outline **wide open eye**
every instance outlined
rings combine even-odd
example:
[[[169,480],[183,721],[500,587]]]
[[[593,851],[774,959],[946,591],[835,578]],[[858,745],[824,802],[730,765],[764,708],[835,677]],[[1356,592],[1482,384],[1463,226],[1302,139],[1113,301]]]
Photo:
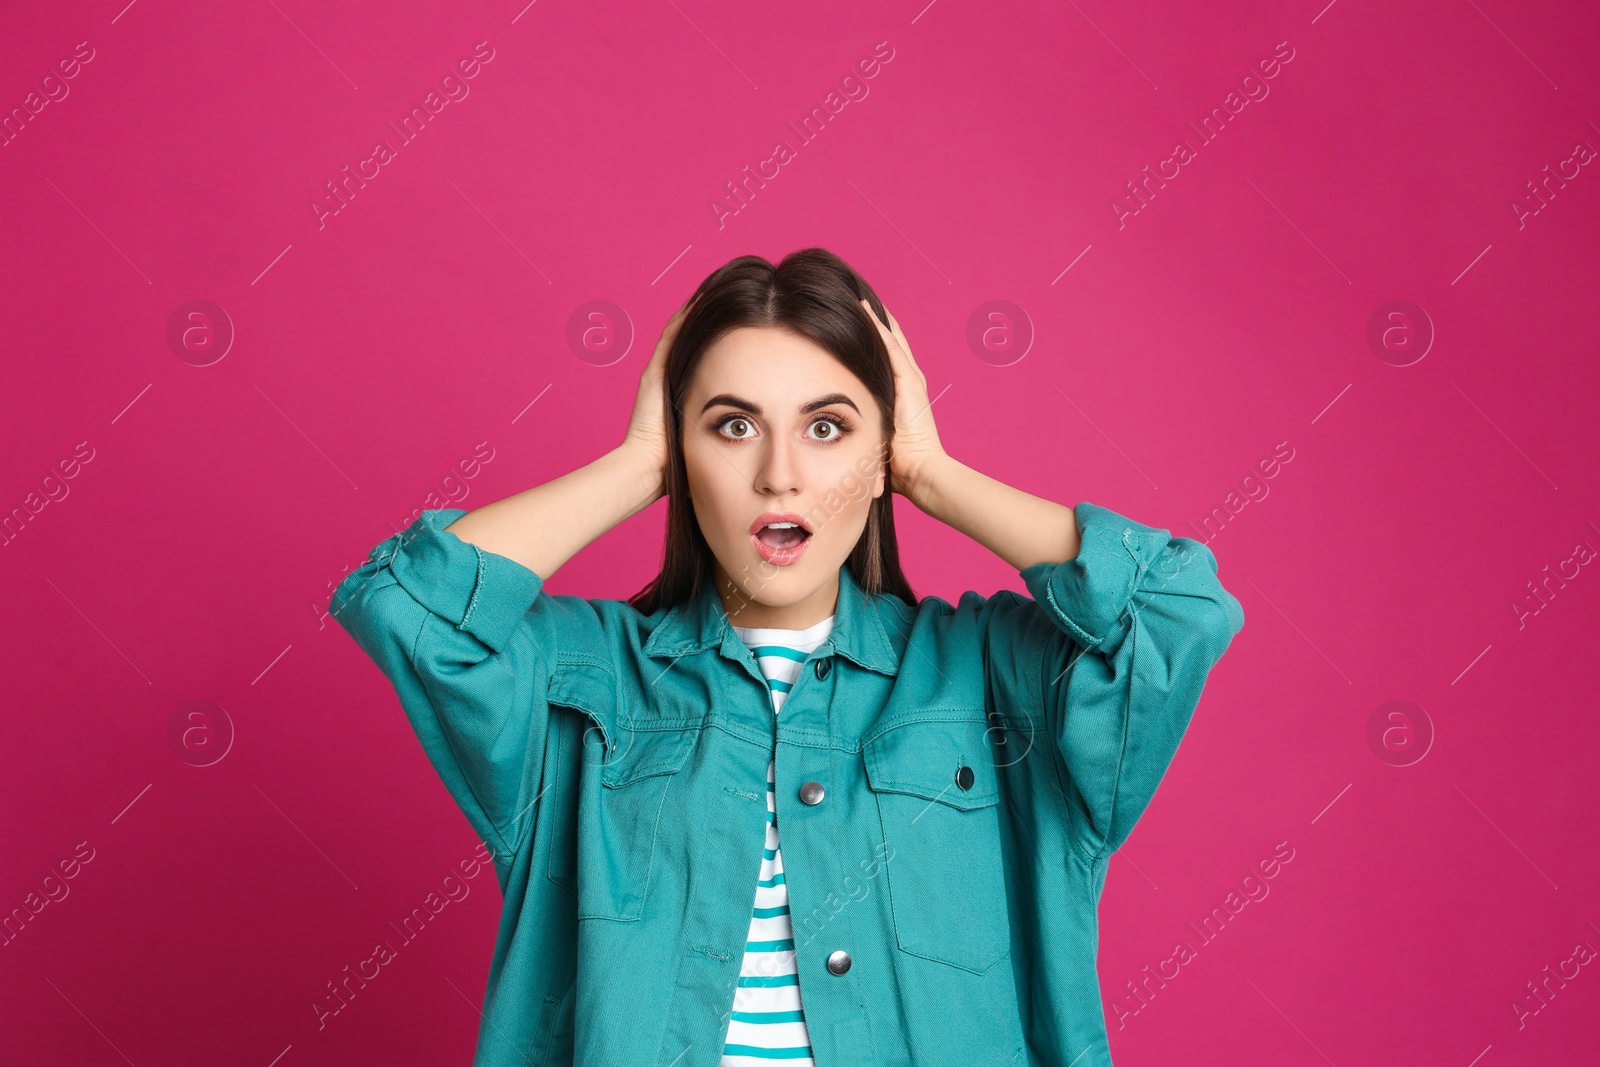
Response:
[[[748,439],[753,436],[754,425],[747,417],[736,414],[729,414],[716,422],[713,428],[726,437],[736,440]],[[731,434],[726,433],[726,428],[730,426],[736,428],[738,432]]]
[[[826,433],[812,438],[821,441],[830,441],[840,438],[849,432],[850,428],[844,421],[833,416],[824,416],[819,418],[811,424],[812,428],[822,426],[828,428]]]

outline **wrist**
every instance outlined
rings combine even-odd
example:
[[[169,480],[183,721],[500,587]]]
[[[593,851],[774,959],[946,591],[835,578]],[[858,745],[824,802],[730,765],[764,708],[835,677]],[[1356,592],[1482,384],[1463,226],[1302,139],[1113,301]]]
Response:
[[[922,511],[932,517],[941,518],[944,487],[948,485],[951,475],[962,465],[943,451],[923,459],[908,474],[905,495]]]
[[[649,506],[665,494],[665,482],[663,469],[649,449],[633,441],[628,441],[613,450],[608,457],[625,473],[634,490],[630,497],[634,502],[630,515]]]

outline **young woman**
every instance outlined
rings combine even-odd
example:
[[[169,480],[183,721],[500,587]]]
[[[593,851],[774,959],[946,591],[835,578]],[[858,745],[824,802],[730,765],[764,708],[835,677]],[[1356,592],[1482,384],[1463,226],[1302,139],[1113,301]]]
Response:
[[[926,383],[900,325],[853,269],[823,249],[804,249],[778,263],[742,256],[712,273],[668,323],[644,372],[623,444],[582,468],[476,510],[432,509],[382,544],[336,590],[330,610],[390,679],[431,763],[493,856],[504,899],[474,1063],[608,1067],[750,1067],[757,1064],[1105,1067],[1110,1061],[1096,971],[1097,906],[1109,861],[1148,804],[1189,724],[1207,675],[1244,623],[1207,547],[1086,502],[1071,508],[1011,488],[951,458],[939,443]],[[892,494],[979,541],[1015,567],[1029,592],[917,599],[898,565]],[[587,543],[665,495],[669,499],[662,571],[630,601],[546,594],[542,584]]]

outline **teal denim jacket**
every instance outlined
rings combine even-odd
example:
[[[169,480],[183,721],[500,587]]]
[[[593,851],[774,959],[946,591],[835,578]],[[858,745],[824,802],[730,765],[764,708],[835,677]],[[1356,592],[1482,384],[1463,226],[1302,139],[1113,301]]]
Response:
[[[1097,973],[1098,905],[1109,861],[1149,803],[1189,724],[1207,675],[1244,624],[1241,604],[1219,584],[1209,548],[1086,502],[1075,507],[1082,548],[1072,561],[1039,563],[1018,572],[1032,597],[1010,591],[907,603],[892,595],[867,596],[843,566],[832,634],[809,658],[777,718],[763,676],[709,582],[694,600],[644,616],[625,601],[546,594],[535,572],[442,529],[466,511],[434,508],[382,543],[336,589],[329,609],[392,684],[425,752],[475,832],[492,850],[504,900],[473,1065],[544,1067],[717,1067],[728,1027],[766,835],[766,768],[775,751],[776,800],[805,1018],[817,1067],[1106,1067],[1111,1063]]]

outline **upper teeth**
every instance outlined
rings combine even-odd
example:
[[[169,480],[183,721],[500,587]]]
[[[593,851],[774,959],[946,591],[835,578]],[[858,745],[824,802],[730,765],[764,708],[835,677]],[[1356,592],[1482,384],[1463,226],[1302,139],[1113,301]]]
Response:
[[[775,522],[767,524],[771,528],[797,528],[799,524],[791,522]]]

